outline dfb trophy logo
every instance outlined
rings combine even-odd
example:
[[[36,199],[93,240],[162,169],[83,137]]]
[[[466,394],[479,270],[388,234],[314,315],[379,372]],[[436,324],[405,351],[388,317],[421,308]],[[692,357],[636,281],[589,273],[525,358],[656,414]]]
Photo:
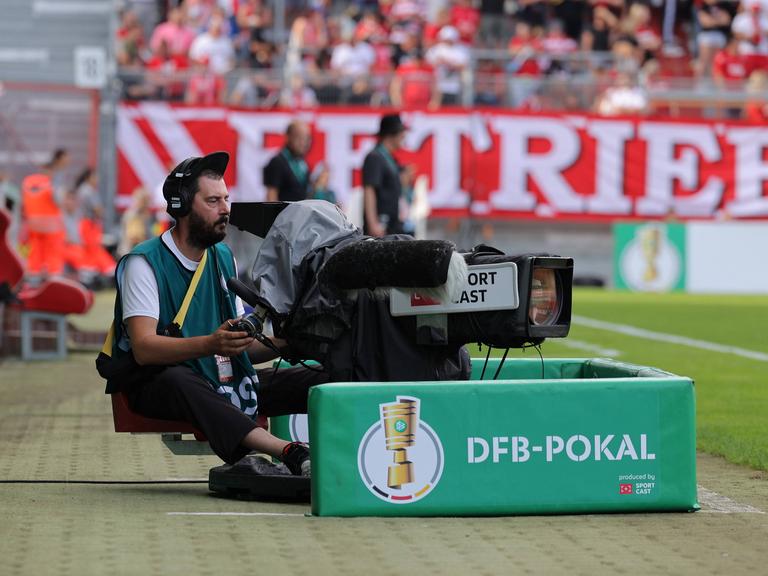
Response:
[[[444,467],[444,455],[442,445],[435,431],[420,418],[420,401],[416,398],[405,396],[397,396],[396,401],[379,405],[380,419],[370,427],[361,440],[358,452],[358,466],[361,478],[369,490],[377,497],[390,503],[401,504],[413,503],[427,496],[439,482]]]

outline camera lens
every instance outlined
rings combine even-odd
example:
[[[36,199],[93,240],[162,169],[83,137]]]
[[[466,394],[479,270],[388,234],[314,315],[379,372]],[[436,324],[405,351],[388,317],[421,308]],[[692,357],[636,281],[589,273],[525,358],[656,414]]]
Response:
[[[561,304],[559,286],[559,281],[555,271],[547,268],[534,268],[533,273],[529,306],[529,319],[533,325],[543,326],[554,324],[557,320],[559,316]]]

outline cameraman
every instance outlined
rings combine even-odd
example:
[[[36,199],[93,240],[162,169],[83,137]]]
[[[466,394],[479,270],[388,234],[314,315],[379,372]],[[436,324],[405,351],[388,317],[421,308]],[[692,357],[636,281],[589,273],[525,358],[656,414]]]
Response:
[[[215,453],[229,464],[256,450],[281,459],[294,475],[309,474],[309,451],[305,445],[283,441],[256,425],[256,415],[277,415],[306,412],[309,386],[327,381],[325,373],[301,368],[255,371],[252,364],[270,360],[278,354],[244,332],[230,330],[237,317],[243,314],[242,301],[226,289],[226,278],[236,276],[235,262],[229,248],[223,243],[230,210],[228,193],[223,177],[230,156],[220,151],[201,158],[190,158],[179,164],[167,177],[162,191],[176,225],[172,229],[135,247],[118,265],[112,360],[133,361],[133,368],[124,377],[108,379],[106,392],[126,391],[132,410],[146,417],[189,422],[205,435]],[[180,330],[173,321],[192,284],[194,291]],[[196,281],[192,280],[199,265],[204,266]],[[286,346],[284,341],[273,340],[278,349]]]

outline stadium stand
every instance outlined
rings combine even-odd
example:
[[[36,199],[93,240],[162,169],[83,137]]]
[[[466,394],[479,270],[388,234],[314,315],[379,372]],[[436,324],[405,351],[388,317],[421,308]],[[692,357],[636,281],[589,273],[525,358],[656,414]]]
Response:
[[[642,110],[677,113],[691,107],[701,116],[717,116],[717,109],[701,103],[700,93],[722,90],[721,78],[728,78],[728,90],[742,93],[734,98],[743,104],[750,74],[765,71],[768,51],[768,8],[757,0],[584,0],[505,2],[460,0],[400,0],[344,2],[320,0],[304,3],[229,0],[160,1],[154,18],[145,11],[141,22],[127,1],[115,39],[126,99],[160,99],[266,108],[283,106],[311,108],[316,105],[341,104],[433,108],[443,105],[477,105],[527,109],[585,110],[611,114],[599,97],[611,84],[631,82],[650,104]],[[423,83],[415,99],[400,96],[403,72],[410,73],[414,62],[419,74],[408,74],[408,84]],[[451,53],[466,53],[457,60],[446,60],[445,39],[450,37]],[[738,40],[736,56],[726,55],[727,38]],[[568,84],[569,98],[560,98],[563,84]],[[431,98],[435,82],[443,98]],[[420,57],[427,56],[425,69]]]

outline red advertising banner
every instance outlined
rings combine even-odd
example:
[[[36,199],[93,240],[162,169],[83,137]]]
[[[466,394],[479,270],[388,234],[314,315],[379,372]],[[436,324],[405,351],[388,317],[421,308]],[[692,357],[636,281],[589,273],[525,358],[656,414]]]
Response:
[[[484,109],[471,111],[443,111],[402,114],[409,129],[403,149],[397,154],[400,164],[413,164],[417,175],[426,175],[432,216],[460,216],[586,220],[617,219],[721,219],[768,218],[768,127],[749,124],[649,118],[603,118],[586,115],[519,113]],[[244,110],[219,107],[203,108],[159,103],[121,104],[118,116],[118,206],[126,207],[134,190],[141,185],[152,193],[162,206],[161,185],[170,168],[183,158],[219,150],[228,150],[232,159],[226,178],[233,201],[256,201],[266,199],[261,169],[282,145],[286,125],[298,116],[312,125],[313,143],[307,159],[311,167],[323,160],[331,173],[330,186],[343,203],[360,183],[360,170],[364,157],[374,145],[380,114],[366,109],[327,108],[301,112]]]

